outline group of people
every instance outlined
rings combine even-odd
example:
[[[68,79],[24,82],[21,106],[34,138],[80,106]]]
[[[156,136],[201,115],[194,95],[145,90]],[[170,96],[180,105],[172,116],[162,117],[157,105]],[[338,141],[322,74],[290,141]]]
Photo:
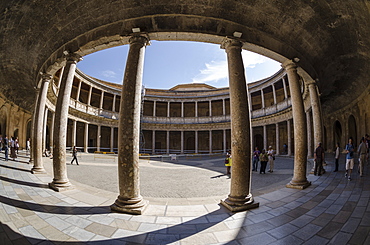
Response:
[[[360,144],[357,149],[358,159],[359,162],[358,167],[358,172],[361,178],[364,174],[365,163],[369,160],[369,154],[370,138],[368,134],[365,135],[365,136],[361,138],[361,140]],[[346,156],[346,170],[345,177],[348,177],[348,180],[351,180],[351,175],[354,168],[355,162],[355,147],[353,143],[353,139],[351,138],[350,137],[348,143],[345,148]],[[337,160],[339,157],[339,155],[336,159],[336,171],[337,169]],[[340,152],[339,148],[339,144],[337,144],[337,148]]]
[[[268,150],[262,149],[262,151],[259,151],[257,146],[255,149],[253,153],[253,160],[252,171],[258,171],[258,162],[262,163],[261,164],[260,169],[260,174],[265,174],[267,165],[268,162],[269,164],[269,171],[267,171],[271,173],[274,171],[275,151],[274,151],[272,146],[269,146]]]
[[[14,161],[16,157],[17,159],[17,155],[19,152],[19,142],[18,137],[15,137],[11,136],[9,140],[6,134],[4,137],[4,139],[0,134],[0,150],[4,150],[5,156],[5,161],[8,161],[9,159],[9,147],[10,149],[10,159],[11,157]]]

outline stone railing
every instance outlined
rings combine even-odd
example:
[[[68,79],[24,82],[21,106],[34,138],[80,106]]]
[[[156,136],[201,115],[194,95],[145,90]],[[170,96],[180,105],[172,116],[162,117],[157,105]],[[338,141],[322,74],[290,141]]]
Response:
[[[271,106],[256,110],[252,111],[252,113],[251,117],[253,118],[257,118],[274,114],[280,111],[282,111],[291,106],[291,98],[289,98],[277,104],[275,104]]]
[[[221,116],[201,117],[159,117],[147,116],[143,116],[142,121],[144,123],[149,123],[170,124],[196,124],[215,123],[230,122],[230,115],[224,115],[226,116]]]

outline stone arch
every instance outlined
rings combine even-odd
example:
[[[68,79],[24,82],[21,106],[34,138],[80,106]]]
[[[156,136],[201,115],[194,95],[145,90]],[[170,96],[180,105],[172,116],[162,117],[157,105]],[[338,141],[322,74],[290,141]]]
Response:
[[[357,136],[357,127],[355,117],[352,115],[350,115],[348,119],[348,138],[352,137],[353,138],[353,142],[354,146],[357,146],[359,142],[358,143]]]

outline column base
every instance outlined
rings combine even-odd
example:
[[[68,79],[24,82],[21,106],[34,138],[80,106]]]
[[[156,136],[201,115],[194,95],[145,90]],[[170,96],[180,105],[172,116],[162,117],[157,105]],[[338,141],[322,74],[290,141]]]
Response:
[[[34,167],[31,169],[31,173],[34,174],[45,174],[47,173],[45,169],[42,167]]]
[[[138,215],[142,215],[149,204],[149,201],[142,199],[142,197],[141,196],[136,198],[128,199],[124,199],[119,196],[115,202],[115,203],[110,206],[111,210],[116,212],[123,213]]]
[[[287,188],[299,189],[302,190],[310,186],[311,184],[311,182],[307,181],[306,182],[300,183],[293,183],[291,182],[286,185]]]
[[[68,190],[74,189],[74,188],[69,181],[68,182],[62,183],[57,183],[53,182],[48,184],[49,188],[50,188],[57,192],[60,192]]]
[[[230,197],[223,200],[221,200],[221,205],[222,205],[232,212],[239,212],[255,208],[259,207],[259,203],[258,202],[254,202],[253,198],[250,198],[249,201],[241,200],[240,201],[234,200],[230,200]]]

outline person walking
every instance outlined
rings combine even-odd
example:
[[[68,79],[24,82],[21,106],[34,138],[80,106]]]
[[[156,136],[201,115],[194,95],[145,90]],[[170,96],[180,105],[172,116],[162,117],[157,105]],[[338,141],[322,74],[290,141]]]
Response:
[[[272,147],[273,146],[269,146],[269,149],[267,153],[268,153],[269,171],[268,172],[272,173],[274,169],[275,151],[274,153],[274,151]]]
[[[77,150],[75,146],[73,146],[72,153],[72,158],[73,156],[71,163],[72,165],[74,161],[75,160],[76,160],[76,164],[79,165],[77,157]]]
[[[11,152],[10,157],[14,159],[13,160],[14,162],[16,157],[17,158],[16,152],[15,141],[14,137],[11,137],[10,139],[10,143],[11,149],[10,147]]]
[[[348,177],[348,180],[351,180],[351,176],[354,165],[354,149],[353,142],[352,138],[349,138],[348,144],[347,144],[345,149],[347,154],[346,157],[346,172],[345,177]]]
[[[337,172],[338,170],[339,165],[340,149],[339,143],[336,144],[335,157],[335,168],[334,172]]]
[[[262,151],[259,157],[259,158],[261,165],[260,170],[260,174],[264,173],[265,174],[267,164],[268,160],[268,153],[264,150],[266,149],[262,149]]]
[[[29,137],[26,143],[26,155],[29,155],[30,151],[30,139]]]
[[[255,149],[253,153],[253,162],[252,171],[257,171],[258,167],[259,157],[261,153],[258,149],[258,147],[255,147]]]
[[[17,156],[19,153],[19,140],[17,136],[15,139],[15,149]]]
[[[7,137],[7,135],[5,135],[4,138],[4,147],[5,157],[5,161],[8,161],[9,149],[9,141]]]
[[[0,135],[0,153],[3,149],[3,138],[1,134]]]
[[[230,175],[231,173],[232,159],[231,150],[229,150],[226,155],[225,163],[227,175]]]
[[[315,163],[314,174],[315,175],[321,176],[323,166],[324,158],[324,149],[322,147],[322,143],[320,142],[315,150],[314,154],[314,158],[316,165]]]
[[[363,175],[363,172],[365,164],[367,152],[368,149],[367,144],[365,137],[362,137],[361,142],[361,143],[358,148],[359,160],[359,165],[360,177],[364,176]]]

